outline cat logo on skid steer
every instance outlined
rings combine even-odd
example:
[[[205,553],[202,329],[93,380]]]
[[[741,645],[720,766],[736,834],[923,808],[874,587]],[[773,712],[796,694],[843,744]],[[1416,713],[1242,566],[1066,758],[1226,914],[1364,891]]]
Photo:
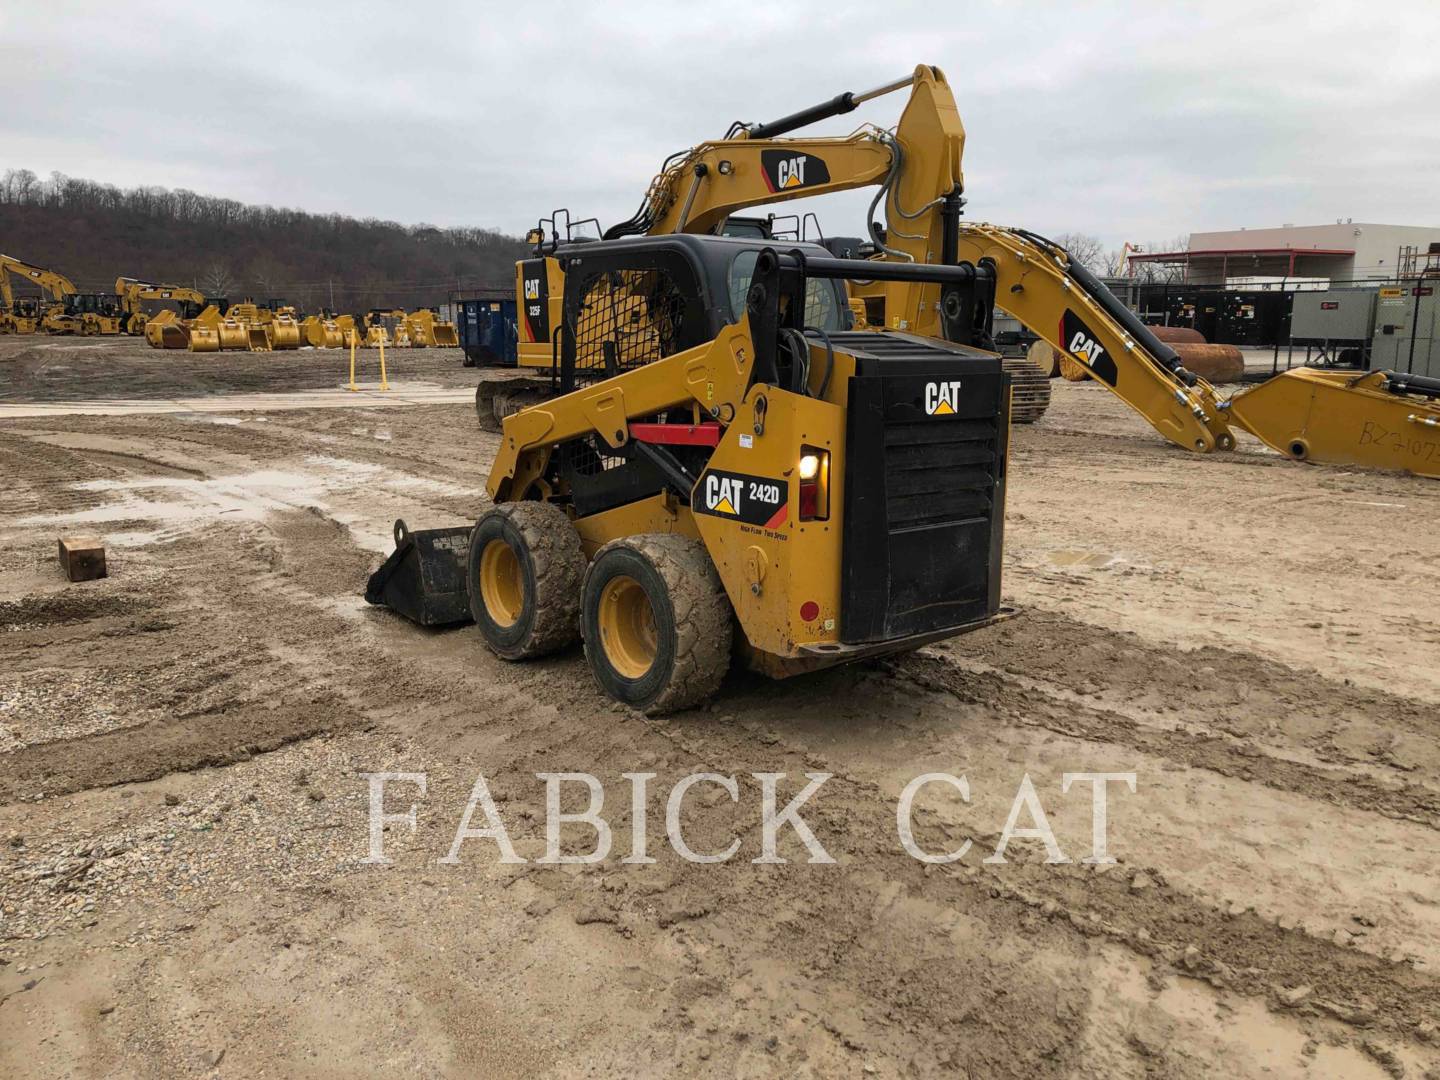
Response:
[[[927,416],[955,415],[959,402],[959,394],[962,383],[959,379],[945,382],[929,382],[925,385],[923,406]]]
[[[743,483],[737,479],[724,477],[713,473],[706,476],[705,495],[706,507],[716,512],[738,517],[743,498]]]
[[[779,528],[788,518],[788,485],[784,480],[708,469],[695,488],[692,498],[692,511],[746,524],[773,529]]]

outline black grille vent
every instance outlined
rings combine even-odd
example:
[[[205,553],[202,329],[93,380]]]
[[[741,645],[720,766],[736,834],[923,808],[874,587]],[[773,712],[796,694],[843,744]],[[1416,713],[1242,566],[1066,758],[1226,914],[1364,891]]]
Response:
[[[997,459],[997,423],[993,420],[936,422],[928,418],[922,421],[894,421],[885,426],[885,480],[887,519],[891,531],[940,523],[987,518],[992,511]]]
[[[842,640],[855,645],[935,633],[987,619],[999,609],[1009,381],[994,355],[902,334],[859,332],[836,335],[835,347],[857,356],[857,373],[849,383]]]

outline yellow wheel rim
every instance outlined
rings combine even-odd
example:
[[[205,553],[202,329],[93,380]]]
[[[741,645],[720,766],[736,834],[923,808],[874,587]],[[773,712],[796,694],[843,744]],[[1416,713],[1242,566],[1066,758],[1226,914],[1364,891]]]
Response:
[[[519,560],[514,550],[503,539],[490,540],[482,552],[479,575],[482,597],[487,613],[497,626],[509,627],[515,624],[521,616],[524,596],[523,579]]]
[[[637,679],[645,675],[653,665],[658,651],[658,639],[653,612],[649,599],[641,585],[631,577],[620,575],[608,582],[600,598],[598,621],[602,646],[607,660],[615,671],[628,679]]]

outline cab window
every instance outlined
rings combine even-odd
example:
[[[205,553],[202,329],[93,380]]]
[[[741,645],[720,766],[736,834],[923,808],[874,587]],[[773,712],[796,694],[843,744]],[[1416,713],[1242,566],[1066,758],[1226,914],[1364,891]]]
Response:
[[[806,285],[805,325],[819,328],[829,332],[837,332],[846,329],[848,308],[845,303],[842,283],[829,279],[808,278]],[[732,321],[738,321],[745,310],[746,298],[760,251],[751,249],[738,253],[730,265],[728,276],[729,295]]]

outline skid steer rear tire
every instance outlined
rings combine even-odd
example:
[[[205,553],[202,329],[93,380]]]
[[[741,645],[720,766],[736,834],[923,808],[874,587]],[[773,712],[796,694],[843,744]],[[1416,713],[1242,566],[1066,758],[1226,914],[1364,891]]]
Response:
[[[670,534],[643,534],[614,541],[601,548],[587,570],[583,587],[581,624],[587,659],[597,683],[609,696],[652,715],[696,705],[716,692],[730,666],[733,614],[718,574],[700,542]]]
[[[467,587],[471,612],[488,646],[501,658],[515,660],[544,656],[574,642],[578,634],[579,599],[586,563],[578,533],[563,509],[541,501],[499,504],[481,516],[472,532],[467,561]]]

